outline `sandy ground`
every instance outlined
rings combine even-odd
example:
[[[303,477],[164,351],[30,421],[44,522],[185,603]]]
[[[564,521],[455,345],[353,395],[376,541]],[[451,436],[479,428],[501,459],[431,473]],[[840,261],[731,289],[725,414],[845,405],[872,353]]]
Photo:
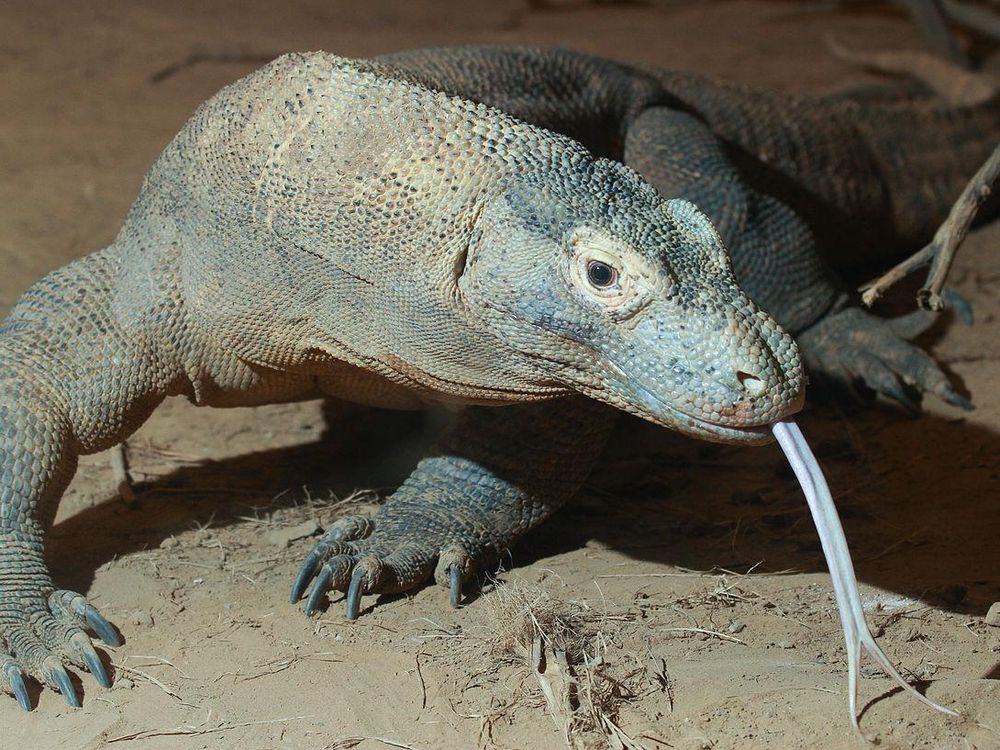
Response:
[[[350,507],[375,507],[377,494],[348,497],[356,488],[390,489],[400,481],[442,419],[306,404],[212,412],[171,401],[130,441],[141,496],[132,508],[117,499],[106,454],[86,458],[62,505],[48,548],[57,582],[87,593],[121,628],[127,643],[111,654],[117,683],[107,692],[83,675],[84,708],[70,710],[54,691],[35,692],[36,711],[25,716],[11,699],[0,700],[3,747],[244,748],[549,748],[566,744],[521,656],[503,659],[500,626],[518,619],[510,590],[487,585],[467,608],[449,610],[445,592],[432,586],[403,597],[364,599],[361,619],[347,623],[340,596],[314,621],[286,601],[289,584],[311,540],[284,542],[281,532],[313,518],[324,526]],[[596,6],[561,2],[559,10],[533,10],[521,0],[482,2],[273,2],[67,3],[9,0],[0,5],[0,302],[5,310],[29,284],[50,269],[107,243],[116,232],[148,165],[199,102],[273,53],[319,48],[357,57],[406,47],[470,42],[556,44],[800,91],[821,91],[863,78],[822,51],[824,32],[863,46],[917,45],[906,20],[885,13],[816,11],[793,3],[708,3]],[[827,574],[805,505],[776,448],[737,449],[696,443],[629,419],[584,497],[517,546],[500,577],[540,610],[568,613],[590,663],[577,673],[603,697],[593,715],[644,748],[854,747],[846,706],[844,652]],[[935,714],[903,696],[876,670],[862,679],[863,731],[885,747],[1000,748],[1000,630],[982,622],[989,604],[1000,599],[1000,390],[995,317],[1000,311],[999,225],[974,233],[952,278],[977,309],[974,327],[942,324],[925,341],[974,397],[979,409],[967,415],[933,401],[917,421],[880,408],[861,412],[813,406],[802,419],[837,495],[871,617],[888,652],[934,699],[964,712],[958,720]],[[587,734],[582,720],[577,742],[608,747],[605,732]],[[176,64],[201,53],[221,59],[176,69]]]

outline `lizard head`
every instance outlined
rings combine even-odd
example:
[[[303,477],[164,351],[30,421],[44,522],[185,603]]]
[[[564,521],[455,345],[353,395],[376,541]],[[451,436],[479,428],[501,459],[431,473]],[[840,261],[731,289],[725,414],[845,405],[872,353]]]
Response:
[[[763,443],[769,439],[768,425],[802,408],[805,380],[795,341],[749,299],[736,282],[726,249],[711,222],[689,201],[665,199],[631,170],[615,162],[600,159],[567,179],[518,180],[481,210],[457,287],[466,304],[523,366],[534,368],[537,376],[672,429],[705,439],[723,442]]]

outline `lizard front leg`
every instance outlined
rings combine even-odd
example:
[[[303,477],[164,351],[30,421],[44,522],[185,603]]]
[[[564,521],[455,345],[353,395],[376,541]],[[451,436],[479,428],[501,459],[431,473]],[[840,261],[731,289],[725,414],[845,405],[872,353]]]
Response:
[[[75,473],[78,455],[108,448],[136,429],[161,399],[168,372],[143,345],[144,337],[124,329],[113,313],[113,287],[117,266],[116,251],[105,250],[72,263],[42,279],[24,294],[0,328],[0,689],[14,695],[25,710],[31,709],[24,677],[30,677],[61,692],[71,706],[81,705],[65,665],[87,669],[103,687],[111,686],[109,678],[89,636],[93,632],[108,646],[120,646],[120,635],[81,594],[56,588],[44,560],[43,536],[54,519],[61,496]]]
[[[103,687],[110,687],[110,680],[84,628],[91,629],[109,646],[121,645],[118,634],[84,597],[74,592],[55,589],[43,556],[43,532],[77,466],[70,427],[55,400],[32,385],[7,376],[0,385],[0,475],[3,481],[0,514],[0,687],[14,694],[24,710],[32,709],[23,679],[27,674],[60,691],[71,706],[80,704],[63,662],[87,669]]]
[[[665,195],[690,199],[714,221],[732,256],[735,274],[748,295],[796,337],[810,373],[851,394],[858,381],[912,409],[912,405],[900,382],[937,396],[954,405],[968,407],[968,402],[953,389],[947,377],[928,355],[908,341],[929,324],[909,317],[895,321],[882,319],[853,305],[824,261],[811,228],[792,209],[779,200],[748,185],[728,157],[723,143],[693,114],[664,107],[652,107],[640,114],[628,129],[624,159]]]
[[[416,586],[433,576],[439,584],[450,587],[452,606],[459,604],[462,584],[482,568],[493,564],[521,535],[547,518],[582,486],[614,423],[614,411],[581,396],[528,405],[469,408],[431,456],[425,458],[373,518],[354,516],[340,520],[331,527],[307,557],[292,588],[291,601],[297,601],[313,581],[304,611],[312,615],[329,589],[347,591],[347,619],[357,618],[361,594],[402,592]]]

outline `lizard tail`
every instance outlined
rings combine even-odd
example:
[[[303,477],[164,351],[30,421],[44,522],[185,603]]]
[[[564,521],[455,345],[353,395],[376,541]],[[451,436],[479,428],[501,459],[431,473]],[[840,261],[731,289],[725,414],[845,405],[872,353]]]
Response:
[[[827,36],[825,41],[830,52],[840,60],[878,72],[893,75],[910,76],[917,79],[948,104],[955,107],[970,107],[987,102],[1000,92],[1000,76],[985,72],[969,71],[932,54],[919,51],[860,51],[845,46],[831,36]]]

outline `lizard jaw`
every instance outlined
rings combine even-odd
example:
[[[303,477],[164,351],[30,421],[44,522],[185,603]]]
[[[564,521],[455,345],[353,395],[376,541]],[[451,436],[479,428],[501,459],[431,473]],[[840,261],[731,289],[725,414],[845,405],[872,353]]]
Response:
[[[753,445],[766,444],[772,440],[771,424],[778,419],[786,418],[802,408],[804,398],[797,399],[778,417],[763,424],[752,424],[737,426],[720,424],[686,413],[661,399],[639,383],[632,386],[642,402],[642,406],[634,410],[637,415],[654,423],[694,437],[714,442]]]

